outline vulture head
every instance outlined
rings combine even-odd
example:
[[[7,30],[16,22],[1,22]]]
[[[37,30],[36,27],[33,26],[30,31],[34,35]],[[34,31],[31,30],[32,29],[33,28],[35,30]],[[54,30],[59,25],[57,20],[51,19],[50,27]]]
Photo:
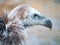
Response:
[[[12,21],[16,19],[17,18],[21,19],[22,21],[22,25],[25,27],[31,26],[38,25],[44,26],[51,29],[52,28],[52,24],[51,20],[48,19],[35,9],[30,6],[26,4],[22,5],[20,5],[15,8],[9,13],[8,17],[9,21]]]
[[[13,9],[7,16],[6,18],[6,16],[3,12],[2,14],[4,15],[0,15],[0,39],[3,38],[2,45],[20,45],[21,44],[22,45],[22,41],[24,41],[24,40],[27,36],[25,30],[24,31],[25,27],[27,27],[37,25],[45,26],[46,27],[51,29],[52,28],[52,24],[51,20],[47,19],[47,18],[40,14],[41,13],[37,11],[37,10],[26,4],[22,5],[20,5]]]

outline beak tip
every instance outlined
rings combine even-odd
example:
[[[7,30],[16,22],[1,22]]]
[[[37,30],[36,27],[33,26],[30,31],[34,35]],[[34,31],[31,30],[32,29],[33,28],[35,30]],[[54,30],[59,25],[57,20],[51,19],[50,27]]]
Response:
[[[51,29],[50,30],[52,29],[52,24],[51,20],[46,20],[45,23],[44,27],[45,26],[47,27]]]

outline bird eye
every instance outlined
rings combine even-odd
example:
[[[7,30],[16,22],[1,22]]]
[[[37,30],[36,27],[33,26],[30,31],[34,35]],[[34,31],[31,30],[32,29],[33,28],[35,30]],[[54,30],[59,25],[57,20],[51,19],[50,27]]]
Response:
[[[34,13],[34,17],[37,17],[39,15],[35,14]]]
[[[33,18],[38,19],[40,19],[40,16],[38,14],[34,14]]]

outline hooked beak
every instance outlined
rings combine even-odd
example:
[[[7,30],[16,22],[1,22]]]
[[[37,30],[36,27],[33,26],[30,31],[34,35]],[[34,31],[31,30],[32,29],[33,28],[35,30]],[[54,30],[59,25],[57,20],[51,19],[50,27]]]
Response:
[[[51,31],[52,27],[52,23],[50,19],[49,21],[46,17],[42,16],[38,17],[40,16],[36,17],[38,18],[34,17],[36,18],[31,18],[23,20],[23,23],[24,27],[28,27],[36,25],[46,26],[44,27],[50,28]]]
[[[43,16],[41,16],[41,19],[40,23],[41,25],[46,27],[51,29],[50,30],[52,29],[52,24],[51,20],[50,20]],[[41,24],[41,22],[42,22],[42,23]]]
[[[43,16],[40,16],[40,19],[35,21],[32,21],[37,25],[39,25],[44,26],[51,29],[50,30],[52,29],[52,24],[51,20],[50,20]]]
[[[51,20],[45,20],[44,26],[50,28],[51,31],[52,28],[52,24]]]

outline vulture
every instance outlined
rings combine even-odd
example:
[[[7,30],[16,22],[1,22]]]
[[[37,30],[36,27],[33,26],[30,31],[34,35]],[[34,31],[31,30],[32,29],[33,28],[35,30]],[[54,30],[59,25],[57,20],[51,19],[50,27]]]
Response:
[[[45,17],[39,12],[38,11],[27,4],[21,4],[23,5],[19,5],[11,11],[8,15],[8,20],[11,21],[12,21],[18,18],[22,21],[23,25],[22,23],[23,27],[27,27],[37,25],[39,25],[47,27],[51,29],[52,28],[52,24],[51,20],[50,20]]]
[[[4,14],[4,12],[2,16],[0,16],[0,39],[1,45],[25,45],[24,42],[25,44],[25,40],[28,36],[26,32],[25,31],[26,28],[30,26],[39,25],[44,26],[51,29],[52,28],[52,24],[51,20],[50,20],[45,17],[39,12],[38,11],[27,4],[21,4],[23,5],[19,5],[10,11],[9,14]]]

